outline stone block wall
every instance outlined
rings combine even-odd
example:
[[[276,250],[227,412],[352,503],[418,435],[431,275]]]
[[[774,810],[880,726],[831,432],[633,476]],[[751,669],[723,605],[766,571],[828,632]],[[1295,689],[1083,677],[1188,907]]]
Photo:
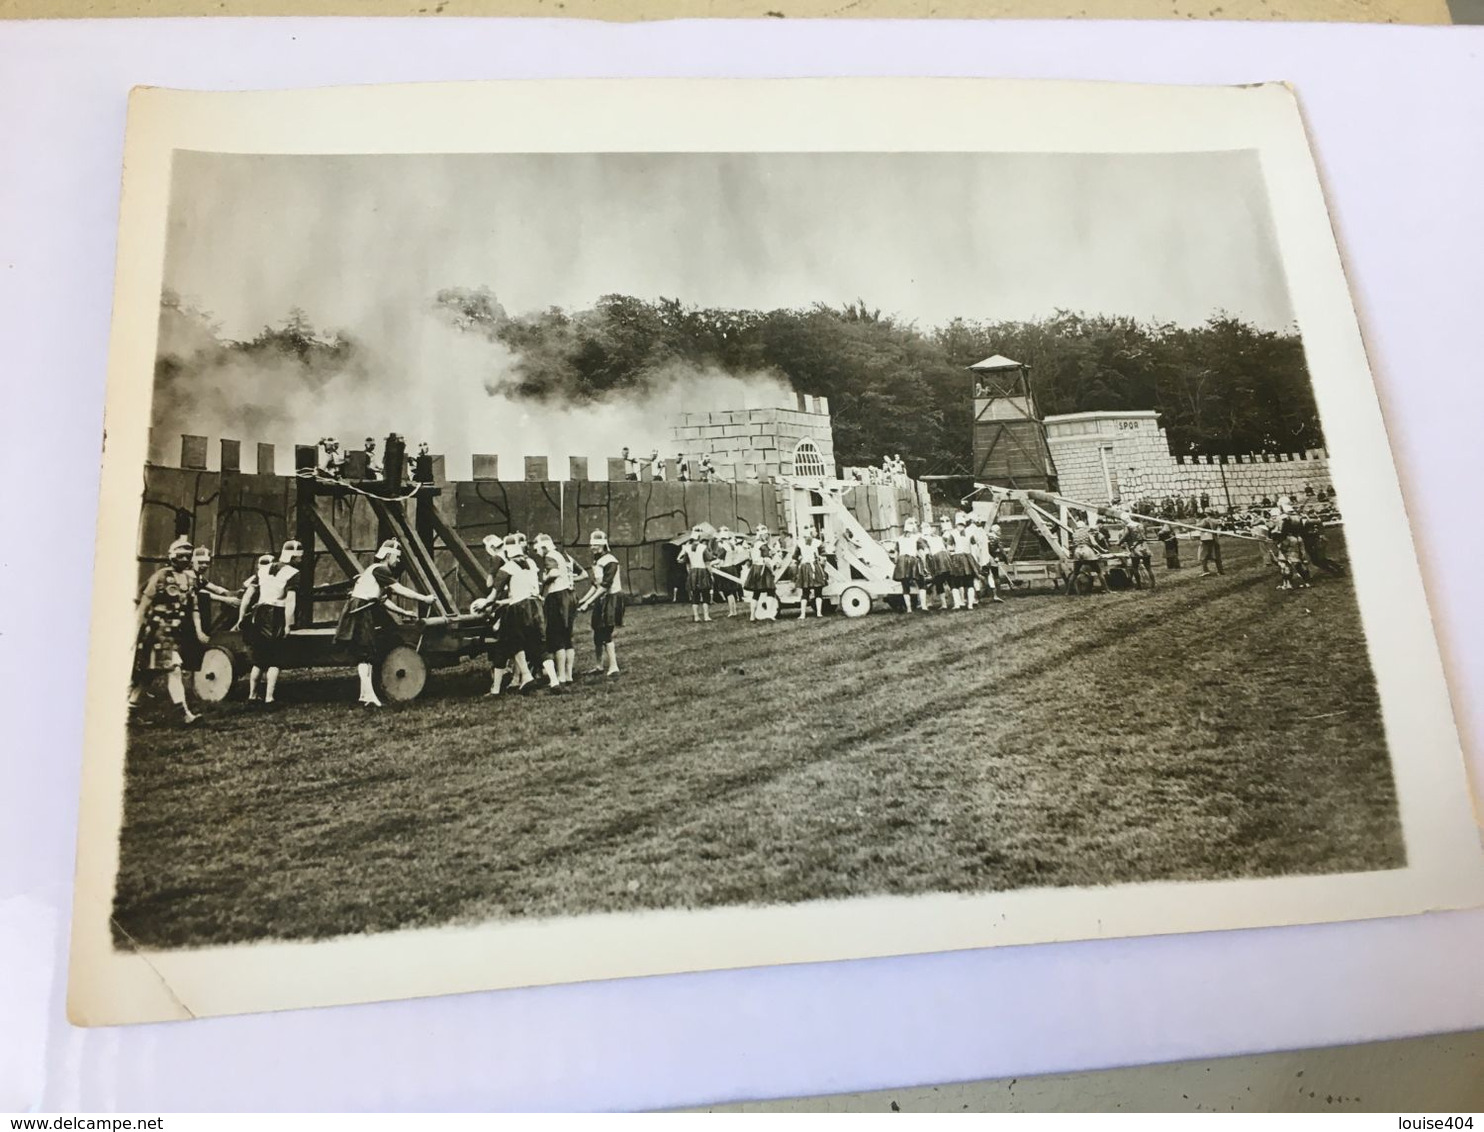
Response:
[[[821,453],[828,475],[836,472],[828,399],[800,396],[798,409],[773,407],[682,413],[671,428],[675,449],[689,458],[694,468],[703,456],[710,456],[717,478],[726,481],[744,482],[752,479],[763,482],[794,473],[793,454],[799,440],[810,439]]]
[[[1127,502],[1208,496],[1213,506],[1243,508],[1257,503],[1261,498],[1304,494],[1305,488],[1332,489],[1328,454],[1322,449],[1293,453],[1255,453],[1236,457],[1176,456],[1171,453],[1167,435],[1154,411],[1081,413],[1049,417],[1045,420],[1050,448],[1056,465],[1061,495],[1090,503],[1109,503],[1116,496]]]

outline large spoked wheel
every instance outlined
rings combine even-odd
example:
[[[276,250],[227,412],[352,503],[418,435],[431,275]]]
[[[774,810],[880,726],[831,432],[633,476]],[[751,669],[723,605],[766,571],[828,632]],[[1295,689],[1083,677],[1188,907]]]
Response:
[[[838,604],[841,611],[847,618],[858,618],[867,615],[870,611],[872,602],[870,595],[862,588],[857,586],[851,586],[844,590],[839,597]]]
[[[378,672],[378,682],[385,697],[395,702],[411,701],[421,694],[427,679],[427,666],[423,657],[413,648],[403,645],[399,645],[390,650],[381,662]]]
[[[194,675],[193,681],[195,693],[202,702],[217,703],[222,702],[229,696],[238,672],[238,666],[232,651],[218,646],[206,648],[203,655],[200,668]]]

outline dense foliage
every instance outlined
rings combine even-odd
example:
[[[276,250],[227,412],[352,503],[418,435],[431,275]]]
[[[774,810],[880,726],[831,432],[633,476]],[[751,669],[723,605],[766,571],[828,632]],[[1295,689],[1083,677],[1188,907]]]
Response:
[[[926,330],[857,304],[763,311],[693,308],[667,298],[652,303],[624,295],[603,296],[592,309],[572,312],[557,308],[510,317],[487,289],[448,289],[437,294],[436,306],[458,328],[504,344],[517,359],[499,390],[514,397],[582,403],[645,387],[685,366],[782,374],[798,391],[829,397],[834,417],[836,455],[844,465],[875,463],[886,453],[904,454],[914,472],[967,472],[972,418],[970,364],[997,352],[1028,364],[1040,410],[1047,415],[1090,410],[1157,409],[1175,451],[1213,454],[1320,447],[1324,442],[1298,335],[1265,332],[1222,313],[1195,328],[1065,312],[1030,322],[955,322]]]
[[[1033,389],[1043,415],[1093,410],[1157,409],[1176,453],[1233,454],[1318,448],[1324,443],[1299,336],[1262,331],[1222,313],[1195,328],[1065,312],[1024,322],[956,321],[927,329],[871,309],[864,303],[766,311],[694,308],[675,300],[608,295],[586,310],[550,309],[511,317],[487,288],[439,291],[431,305],[437,317],[467,343],[489,342],[489,361],[437,379],[483,384],[478,393],[575,406],[641,393],[715,374],[779,376],[800,392],[828,396],[833,414],[836,458],[844,465],[876,464],[886,454],[901,454],[914,475],[967,473],[970,459],[973,379],[965,367],[996,352],[1029,365]],[[209,316],[167,293],[162,304],[154,422],[160,437],[187,431],[256,432],[276,420],[298,420],[312,401],[369,395],[384,370],[416,363],[383,357],[356,332],[322,333],[298,308],[248,341],[223,341]]]

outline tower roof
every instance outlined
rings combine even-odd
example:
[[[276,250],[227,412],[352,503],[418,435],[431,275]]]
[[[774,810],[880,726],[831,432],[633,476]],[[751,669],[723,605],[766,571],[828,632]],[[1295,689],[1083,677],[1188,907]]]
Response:
[[[997,353],[966,368],[977,371],[991,371],[1021,368],[1022,364]]]

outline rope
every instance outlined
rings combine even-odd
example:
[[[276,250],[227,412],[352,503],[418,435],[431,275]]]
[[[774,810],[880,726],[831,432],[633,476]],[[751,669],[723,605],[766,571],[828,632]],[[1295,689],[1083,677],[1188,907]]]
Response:
[[[422,488],[430,485],[412,484],[404,495],[384,495],[367,491],[347,481],[325,474],[321,468],[296,470],[297,478],[311,479],[319,483],[335,486],[350,492],[369,498],[387,501],[405,502],[414,499]]]

